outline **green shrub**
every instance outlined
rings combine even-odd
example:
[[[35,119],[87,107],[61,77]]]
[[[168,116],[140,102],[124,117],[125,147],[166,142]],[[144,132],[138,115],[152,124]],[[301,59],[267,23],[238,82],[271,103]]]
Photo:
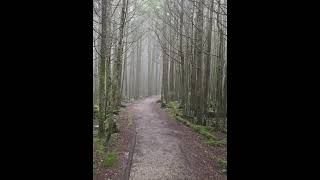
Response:
[[[221,168],[226,169],[227,169],[227,161],[225,160],[220,159],[218,160],[218,164],[219,164]]]
[[[104,159],[103,163],[105,167],[111,167],[118,161],[117,156],[115,152],[110,152],[106,158]]]
[[[168,103],[167,106],[169,108],[175,109],[173,110],[179,109],[180,105],[178,101],[172,101]]]

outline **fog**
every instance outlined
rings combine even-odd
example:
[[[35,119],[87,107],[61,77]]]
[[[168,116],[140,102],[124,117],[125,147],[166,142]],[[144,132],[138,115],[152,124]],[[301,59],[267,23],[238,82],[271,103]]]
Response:
[[[207,118],[205,114],[211,111],[225,115],[226,117],[227,83],[227,4],[226,0],[200,0],[196,1],[186,0],[112,0],[94,0],[93,23],[93,104],[97,105],[100,99],[99,94],[104,93],[107,100],[106,105],[119,104],[123,101],[128,101],[153,95],[161,95],[161,103],[167,103],[174,100],[181,103],[187,115],[196,117],[202,121]],[[106,68],[105,73],[100,73],[101,65],[102,52]],[[105,89],[99,88],[102,74],[104,83]],[[103,15],[102,2],[106,3],[104,17]],[[105,47],[100,45],[103,40]],[[101,27],[104,22],[105,28]],[[102,39],[103,35],[107,38]]]

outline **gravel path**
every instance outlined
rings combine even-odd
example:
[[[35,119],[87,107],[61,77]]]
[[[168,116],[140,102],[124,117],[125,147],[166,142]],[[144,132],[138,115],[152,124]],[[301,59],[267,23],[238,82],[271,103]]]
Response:
[[[190,173],[185,165],[184,158],[179,146],[180,140],[174,135],[181,132],[173,130],[175,129],[168,128],[166,123],[155,110],[155,102],[158,98],[152,97],[136,102],[133,108],[135,111],[134,118],[136,125],[137,136],[136,139],[136,143],[133,156],[133,162],[130,177],[131,180],[158,179],[186,179]]]
[[[129,112],[131,112],[134,119],[136,130],[136,142],[134,150],[132,163],[129,180],[142,180],[163,179],[167,180],[192,179],[226,179],[226,176],[218,173],[215,169],[217,164],[211,160],[212,155],[208,152],[209,150],[204,147],[198,142],[200,137],[184,126],[170,119],[170,118],[165,111],[159,108],[159,104],[156,103],[159,97],[154,96],[136,101],[128,107]]]

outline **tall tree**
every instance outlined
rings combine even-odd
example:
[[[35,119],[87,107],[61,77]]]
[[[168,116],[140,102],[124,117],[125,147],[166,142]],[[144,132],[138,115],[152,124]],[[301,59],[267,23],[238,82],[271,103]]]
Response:
[[[161,99],[162,103],[167,103],[169,99],[168,98],[168,51],[167,53],[168,46],[167,39],[169,39],[165,36],[167,36],[167,26],[166,22],[163,22],[163,29],[162,27],[163,35],[163,40],[162,57],[163,64],[162,71],[163,69],[162,76],[162,89],[163,95],[162,93]],[[168,3],[168,0],[166,0],[165,3],[164,8],[164,12],[163,19],[166,19],[167,17],[167,8],[166,4]]]
[[[113,86],[114,84],[113,92],[113,96],[114,100],[115,108],[117,108],[120,106],[121,98],[121,76],[122,68],[123,48],[123,41],[124,33],[127,7],[127,0],[122,0],[121,17],[120,23],[118,43],[117,48],[118,48],[116,52],[116,58],[114,70],[114,81]]]
[[[181,0],[180,2],[181,6],[181,10],[179,16],[180,14],[180,22],[179,45],[179,53],[181,65],[181,88],[180,86],[181,94],[181,104],[184,110],[187,94],[184,92],[186,92],[185,83],[185,76],[186,78],[185,71],[185,64],[184,60],[183,45],[183,25],[184,7],[184,0]]]
[[[169,97],[170,101],[174,100],[174,66],[174,62],[173,58],[175,54],[174,51],[175,51],[174,46],[174,35],[173,28],[169,28],[169,62]],[[169,15],[168,20],[169,21],[168,23],[169,25],[174,27],[174,20],[171,15],[170,17]],[[171,3],[167,5],[169,6],[168,8],[171,13]]]
[[[196,102],[196,112],[197,124],[202,124],[203,110],[201,105],[203,92],[202,89],[202,59],[203,61],[202,55],[203,29],[203,6],[204,0],[198,0],[197,3],[197,12],[196,21],[195,40],[196,40],[194,48],[195,59],[197,72],[196,75]]]
[[[130,81],[130,89],[129,87],[130,91],[130,97],[131,99],[134,98],[135,94],[134,93],[135,85],[134,87],[135,83],[135,78],[134,74],[136,73],[134,73],[135,67],[135,50],[134,47],[131,51],[130,69],[130,77],[129,75]]]
[[[156,56],[155,52],[156,48],[155,50],[156,47],[154,41],[153,42],[151,45],[152,49],[151,47],[151,56],[150,73],[149,77],[150,75],[150,95],[154,95],[155,94],[155,90],[154,90],[156,85],[157,84],[155,84],[157,80],[155,79],[154,68],[156,63],[155,62],[155,54]]]
[[[197,99],[196,90],[196,72],[197,68],[196,64],[195,53],[196,45],[194,45],[195,38],[194,27],[194,11],[196,4],[195,6],[195,1],[192,2],[192,6],[191,27],[191,36],[190,41],[191,47],[190,51],[191,57],[191,63],[190,61],[191,67],[191,79],[190,83],[191,93],[191,98],[190,103],[191,107],[192,115],[196,115],[196,97]]]
[[[151,96],[151,89],[152,87],[151,74],[152,76],[151,71],[151,64],[152,60],[151,51],[151,41],[150,36],[149,34],[147,38],[148,42],[147,41],[148,45],[147,51],[148,55],[148,58],[147,56],[148,64],[148,81],[147,79],[148,83],[147,83],[148,85],[148,96]]]
[[[100,54],[101,56],[99,70],[99,98],[100,96],[99,105],[99,129],[98,134],[101,139],[104,135],[104,123],[106,116],[106,86],[105,82],[106,70],[106,62],[107,44],[106,40],[107,32],[107,22],[107,6],[108,0],[102,0],[101,5],[101,32],[101,45]]]
[[[137,66],[136,73],[136,91],[135,98],[137,99],[141,94],[140,95],[141,91],[141,49],[142,39],[140,38],[137,43],[137,64],[136,68]]]
[[[211,55],[211,43],[212,35],[213,17],[213,13],[214,1],[211,1],[210,8],[208,12],[209,14],[208,26],[207,35],[207,46],[205,62],[205,66],[204,85],[204,96],[203,98],[204,102],[203,101],[204,108],[203,106],[204,113],[206,116],[208,109],[208,103],[209,87],[210,71],[211,63],[210,65]],[[205,121],[204,123],[206,123]]]

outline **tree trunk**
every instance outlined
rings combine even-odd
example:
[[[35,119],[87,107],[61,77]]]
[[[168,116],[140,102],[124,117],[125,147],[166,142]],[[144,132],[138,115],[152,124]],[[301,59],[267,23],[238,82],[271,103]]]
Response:
[[[106,115],[106,91],[105,87],[106,87],[105,81],[106,71],[106,63],[107,43],[106,45],[107,27],[107,0],[102,0],[101,5],[102,12],[101,15],[101,45],[100,54],[101,56],[99,70],[99,98],[100,96],[99,105],[99,124],[98,135],[101,139],[105,134],[104,129],[104,123]]]
[[[162,93],[163,95],[161,99],[162,103],[167,103],[168,101],[168,57],[167,53],[169,52],[166,52],[168,48],[167,41],[168,38],[164,38],[163,40],[164,48],[162,48],[163,53],[162,54],[163,59],[162,74]],[[166,36],[167,36],[167,26],[164,22],[163,24],[163,35]],[[167,9],[165,6],[164,15],[164,19],[168,18],[167,17]]]
[[[181,70],[181,83],[180,87],[181,103],[182,108],[185,110],[185,104],[187,95],[185,89],[186,91],[185,84],[185,76],[186,78],[185,71],[185,66],[183,50],[183,24],[184,6],[184,0],[181,0],[181,4],[180,21],[180,26],[179,43],[179,52],[181,64],[180,68]]]
[[[134,48],[132,48],[131,53],[130,68],[130,77],[129,75],[130,79],[130,99],[134,98],[135,94],[134,95],[135,90],[134,92],[135,88],[134,85],[135,80],[134,76],[135,78],[134,74],[135,66],[135,52]]]
[[[120,107],[121,99],[121,78],[122,66],[123,48],[123,44],[124,30],[126,15],[126,0],[123,0],[122,2],[121,17],[120,23],[118,44],[117,49],[115,65],[114,70],[114,81],[113,86],[114,84],[113,95],[115,108],[117,109]]]
[[[203,31],[203,0],[198,0],[197,7],[196,29],[195,34],[196,32],[196,38],[194,54],[195,52],[196,70],[197,68],[196,80],[196,112],[197,124],[202,124],[203,113],[202,108],[202,104],[201,106],[203,92],[202,89],[202,51]]]
[[[151,52],[151,39],[149,34],[148,39],[148,45],[147,49],[148,53],[147,51],[148,55],[147,59],[148,61],[148,75],[147,79],[149,80],[147,80],[148,84],[147,82],[148,86],[148,96],[151,96],[151,90],[152,86],[151,77],[151,63],[152,59]]]
[[[207,39],[207,45],[206,60],[204,80],[204,99],[203,97],[204,103],[203,101],[204,108],[203,106],[204,113],[206,116],[208,109],[208,102],[209,84],[210,70],[211,50],[212,29],[213,19],[213,9],[214,1],[212,1],[210,7],[209,14],[210,12],[208,24]],[[205,124],[207,123],[205,122],[204,122]]]
[[[171,58],[175,56],[174,55],[173,51],[174,51],[173,45],[174,37],[172,30],[172,28],[170,28],[169,31],[169,59],[170,63],[169,68],[169,97],[170,101],[174,100],[174,60]],[[169,18],[169,24],[171,24],[172,20],[170,15]]]
[[[138,40],[137,51],[137,64],[136,79],[136,91],[135,98],[137,99],[141,94],[141,46],[142,40],[140,39]]]
[[[195,50],[194,40],[195,36],[194,30],[193,26],[194,28],[193,22],[194,24],[193,18],[194,20],[194,14],[195,2],[193,2],[192,11],[192,16],[191,35],[191,46],[190,50],[191,58],[191,79],[190,83],[191,93],[191,102],[190,102],[192,114],[190,114],[194,116],[196,113],[195,114],[196,108],[196,73],[197,67],[196,69],[195,52],[194,54]]]

